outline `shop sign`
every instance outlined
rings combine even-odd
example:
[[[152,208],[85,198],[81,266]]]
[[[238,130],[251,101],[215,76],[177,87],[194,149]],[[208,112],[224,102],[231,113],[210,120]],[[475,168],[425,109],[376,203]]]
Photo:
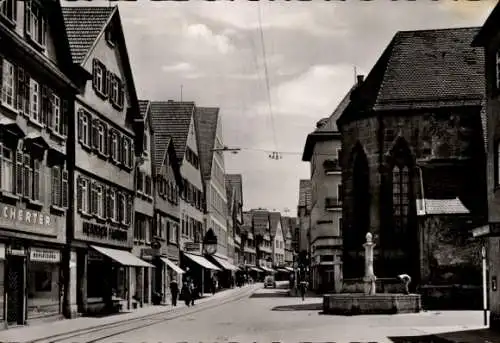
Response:
[[[142,259],[151,261],[155,257],[159,255],[159,253],[157,249],[149,248],[145,248],[141,250],[141,257]]]
[[[189,253],[190,252],[202,253],[201,252],[201,245],[200,243],[186,242],[184,246],[184,251]]]
[[[0,224],[5,225],[13,225],[19,228],[40,233],[49,233],[47,229],[52,229],[53,233],[55,233],[55,221],[51,215],[46,215],[38,211],[23,209],[13,206],[1,203],[0,204]]]
[[[35,248],[30,248],[30,261],[42,262],[51,263],[59,263],[61,260],[61,256],[60,251],[51,249]]]
[[[26,251],[24,247],[8,247],[7,252],[8,255],[15,256],[26,256]]]
[[[128,238],[127,231],[116,228],[110,227],[103,225],[96,224],[91,222],[84,221],[82,226],[82,230],[84,234],[90,237],[107,240],[124,241],[126,242]]]
[[[103,259],[103,255],[98,252],[93,250],[89,250],[88,253],[88,261],[102,261]]]

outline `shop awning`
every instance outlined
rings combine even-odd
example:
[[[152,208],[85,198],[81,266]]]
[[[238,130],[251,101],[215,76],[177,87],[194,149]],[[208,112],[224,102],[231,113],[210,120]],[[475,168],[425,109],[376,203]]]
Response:
[[[281,272],[283,272],[288,273],[289,271],[287,269],[283,268],[278,268],[277,270]]]
[[[260,268],[267,272],[274,272],[276,271],[272,269],[264,266],[260,266]]]
[[[257,272],[262,272],[264,271],[260,269],[255,267],[252,267],[249,269]]]
[[[239,268],[221,258],[214,256],[213,257],[224,269],[228,270],[233,271],[238,269]]]
[[[208,269],[221,271],[221,269],[217,267],[206,259],[204,257],[187,253],[184,253],[184,255],[202,267]]]
[[[161,260],[169,267],[174,271],[179,274],[182,274],[186,272],[179,267],[173,262],[168,259],[169,258],[164,257],[160,257]]]
[[[101,247],[92,245],[91,247],[100,253],[112,259],[120,264],[125,266],[144,267],[149,267],[154,268],[154,266],[142,260],[131,253],[127,251],[115,249]]]
[[[294,270],[294,269],[290,267],[286,267],[284,268],[291,272],[295,271]]]

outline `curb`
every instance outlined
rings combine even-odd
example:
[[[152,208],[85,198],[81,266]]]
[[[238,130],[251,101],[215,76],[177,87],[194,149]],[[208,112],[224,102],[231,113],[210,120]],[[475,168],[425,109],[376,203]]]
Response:
[[[102,329],[111,328],[117,325],[133,323],[134,322],[170,313],[175,314],[182,314],[183,310],[190,309],[193,313],[192,307],[182,306],[184,307],[172,307],[166,310],[140,316],[124,320],[118,320],[114,322],[86,327],[51,335],[21,342],[24,343],[34,343],[54,339],[68,335],[82,334],[93,331],[97,329]],[[209,303],[213,300],[217,302],[226,302],[243,298],[255,292],[260,288],[253,285],[241,292],[234,292],[237,293],[226,297],[216,298],[210,297],[203,301],[197,303],[203,305]],[[0,343],[13,343],[9,341],[0,341]],[[200,308],[201,311],[204,308]],[[70,318],[65,320],[71,320]]]

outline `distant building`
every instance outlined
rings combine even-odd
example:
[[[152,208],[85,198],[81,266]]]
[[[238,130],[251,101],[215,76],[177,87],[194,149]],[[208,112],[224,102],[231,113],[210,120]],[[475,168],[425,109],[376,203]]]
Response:
[[[340,164],[341,156],[341,135],[337,128],[336,121],[343,112],[349,103],[351,92],[350,90],[339,104],[330,117],[320,120],[317,124],[317,129],[308,135],[305,146],[302,160],[310,162],[311,178],[311,202],[312,202],[310,223],[311,261],[312,289],[321,292],[340,292],[342,288],[342,227],[342,173]]]
[[[297,261],[301,269],[304,273],[309,269],[310,239],[311,215],[312,203],[311,199],[312,193],[312,187],[311,180],[300,180],[299,187],[299,195],[297,224],[296,235],[296,243]]]
[[[485,169],[486,161],[483,134],[485,130],[484,101],[484,58],[481,50],[469,47],[479,28],[446,29],[397,32],[364,81],[352,92],[350,103],[337,122],[342,135],[343,235],[343,278],[361,278],[364,272],[363,244],[368,230],[373,234],[375,243],[374,269],[378,278],[392,278],[401,273],[411,274],[413,291],[418,290],[423,296],[423,305],[427,308],[480,308],[481,290],[480,245],[471,238],[472,228],[485,223],[487,214]]]
[[[269,215],[270,226],[270,230],[272,245],[272,257],[273,267],[277,268],[284,267],[285,263],[285,241],[283,233],[282,225],[281,216],[280,212],[270,212]]]
[[[294,256],[293,241],[293,237],[296,225],[296,218],[286,217],[288,216],[282,216],[281,219],[285,244],[285,266],[293,268]]]
[[[242,174],[225,174],[226,188],[231,189],[231,193],[232,203],[231,210],[228,216],[232,222],[232,226],[234,247],[233,264],[240,265],[244,263],[244,256],[242,240],[243,212],[243,191]]]

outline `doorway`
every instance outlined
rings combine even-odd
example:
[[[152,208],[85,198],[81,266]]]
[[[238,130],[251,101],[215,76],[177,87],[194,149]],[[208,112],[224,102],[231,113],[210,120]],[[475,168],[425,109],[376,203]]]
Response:
[[[26,281],[25,268],[25,258],[17,256],[8,256],[6,285],[7,291],[7,322],[10,324],[24,325],[25,319],[25,285]]]

